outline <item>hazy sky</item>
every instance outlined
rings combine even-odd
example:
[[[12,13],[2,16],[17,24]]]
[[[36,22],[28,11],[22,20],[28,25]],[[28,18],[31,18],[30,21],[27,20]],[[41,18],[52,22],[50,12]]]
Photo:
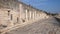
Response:
[[[41,9],[39,10],[44,10],[48,12],[52,12],[57,13],[55,12],[60,12],[60,0],[20,0],[23,2],[27,4],[29,4],[36,8]]]

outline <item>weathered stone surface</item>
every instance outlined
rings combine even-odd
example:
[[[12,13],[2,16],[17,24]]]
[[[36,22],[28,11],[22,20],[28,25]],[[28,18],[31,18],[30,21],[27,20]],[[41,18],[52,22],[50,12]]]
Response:
[[[48,18],[51,16],[48,16],[45,12],[42,11],[37,9],[29,5],[27,5],[21,2],[19,2],[17,0],[0,0],[0,28],[1,28],[0,31],[3,29],[3,30],[5,30],[5,28],[2,27],[7,27],[6,29],[8,29],[8,27],[12,27],[12,26],[15,27],[15,25],[18,25],[18,24],[24,24],[25,25],[27,23],[31,21],[33,22],[33,21],[36,21],[36,20],[41,20],[41,21],[38,21],[36,23],[31,24],[29,23],[30,25],[27,24],[27,26],[24,27],[22,27],[22,29],[21,28],[20,29],[19,28],[17,32],[15,31],[11,32],[13,33],[16,32],[15,34],[19,34],[19,33],[23,34],[23,33],[26,33],[26,34],[35,34],[35,33],[40,33],[40,32],[42,33],[45,34],[45,33],[42,32],[46,32],[46,30],[48,31],[48,29],[50,30],[49,28],[55,27],[54,26],[52,26],[52,24],[51,24],[51,27],[49,23],[50,23],[50,21],[47,21],[48,24],[45,23],[46,20],[48,20]],[[56,23],[53,21],[51,23]],[[51,31],[49,32],[51,34]],[[43,19],[45,19],[45,21]],[[41,29],[40,31],[39,29]],[[20,32],[23,32],[23,33]],[[33,27],[35,27],[33,28]],[[46,29],[46,28],[48,28]],[[9,32],[11,34],[10,32]],[[53,33],[55,33],[53,32]],[[49,19],[50,20],[50,19]],[[44,21],[44,22],[43,21]],[[42,23],[41,22],[42,22]],[[48,25],[49,24],[49,25]],[[44,29],[45,28],[45,29]],[[7,31],[7,30],[6,30]],[[27,33],[26,32],[27,32]]]
[[[2,22],[3,25],[12,26],[13,26],[17,24],[18,22],[18,24],[21,23],[19,24],[30,21],[34,20],[32,21],[39,19],[43,19],[48,17],[46,13],[43,12],[32,7],[21,2],[18,2],[18,0],[0,0],[0,8],[1,6],[0,11],[0,26]],[[30,14],[30,12],[31,12],[31,13]]]
[[[9,34],[60,34],[60,24],[54,19],[56,18],[49,18],[47,19],[40,20],[38,21],[33,23],[20,28],[13,30],[9,32],[6,33]]]

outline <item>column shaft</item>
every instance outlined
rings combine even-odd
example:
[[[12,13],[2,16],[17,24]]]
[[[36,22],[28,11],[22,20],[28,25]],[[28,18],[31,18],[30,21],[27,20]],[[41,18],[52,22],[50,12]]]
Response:
[[[32,15],[30,10],[29,14],[30,12],[30,18],[31,20],[31,15]]]
[[[28,21],[28,11],[26,9],[26,21]]]
[[[34,11],[33,13],[33,21],[34,19]]]
[[[36,18],[36,10],[35,12],[35,20]]]

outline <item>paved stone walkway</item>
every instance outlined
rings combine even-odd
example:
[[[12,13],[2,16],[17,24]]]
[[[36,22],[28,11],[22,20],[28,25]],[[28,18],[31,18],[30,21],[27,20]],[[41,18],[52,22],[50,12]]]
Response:
[[[31,24],[29,24],[23,27],[19,28],[15,30],[13,30],[9,32],[5,33],[8,34],[60,34],[60,24],[54,19],[56,18],[48,18],[50,19],[40,20]]]

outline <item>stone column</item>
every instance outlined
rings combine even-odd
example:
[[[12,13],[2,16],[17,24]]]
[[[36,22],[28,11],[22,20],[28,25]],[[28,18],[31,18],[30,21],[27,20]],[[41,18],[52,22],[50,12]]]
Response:
[[[35,20],[36,18],[36,10],[35,12]]]
[[[34,19],[34,11],[33,13],[33,21]]]
[[[36,11],[34,11],[34,19],[36,19]]]
[[[40,18],[38,16],[38,12],[36,12],[36,19]]]
[[[40,18],[40,11],[39,13],[39,20]]]
[[[28,17],[28,21],[30,18],[29,9],[28,11],[28,15],[27,13]]]
[[[37,13],[37,17],[39,20],[39,13]]]
[[[39,11],[38,13],[38,19],[39,17]]]
[[[40,15],[39,13],[39,17],[40,19]]]
[[[30,10],[29,15],[30,13],[30,18],[31,20],[31,15],[32,15]]]
[[[22,6],[23,8],[22,4],[19,5],[20,13],[20,22],[22,22],[22,15],[23,17],[22,13],[23,9]]]
[[[28,21],[28,12],[26,8],[26,21]]]

